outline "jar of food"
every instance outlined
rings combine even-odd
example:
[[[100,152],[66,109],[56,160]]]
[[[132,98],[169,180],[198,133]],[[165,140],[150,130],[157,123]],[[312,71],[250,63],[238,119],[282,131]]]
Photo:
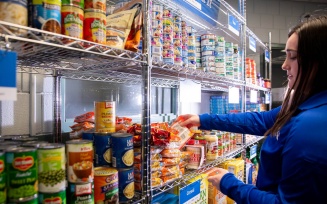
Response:
[[[218,137],[215,135],[206,135],[204,136],[207,142],[206,159],[209,160],[216,160],[218,157]]]

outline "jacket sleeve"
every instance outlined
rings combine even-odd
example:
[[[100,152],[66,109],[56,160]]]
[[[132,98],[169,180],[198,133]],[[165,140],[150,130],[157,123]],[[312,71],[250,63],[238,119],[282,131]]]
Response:
[[[212,129],[217,130],[233,132],[246,134],[259,135],[263,135],[270,128],[271,128],[275,121],[277,115],[280,110],[280,106],[270,111],[262,112],[251,112],[232,114],[223,114],[219,115],[213,114],[205,114],[199,115],[200,119],[200,125],[199,129],[212,130]]]
[[[251,204],[249,203],[258,204],[277,204],[282,203],[279,196],[275,194],[257,189],[254,185],[251,185],[245,184],[239,180],[231,173],[226,173],[222,178],[220,184],[220,189],[222,193],[228,196],[233,199],[236,203],[241,204]]]

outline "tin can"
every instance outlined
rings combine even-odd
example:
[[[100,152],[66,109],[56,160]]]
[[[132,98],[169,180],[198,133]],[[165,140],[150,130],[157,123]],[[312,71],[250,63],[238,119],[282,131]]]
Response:
[[[100,10],[90,9],[86,9],[84,13],[84,18],[83,31],[84,39],[93,42],[102,44],[106,44],[106,17],[104,12]]]
[[[85,0],[84,10],[85,9],[95,9],[100,10],[104,12],[106,12],[106,0]]]
[[[67,203],[72,204],[94,204],[94,186],[92,182],[84,183],[71,183],[69,182],[68,184],[66,200],[67,200]]]
[[[95,103],[94,101],[95,111],[95,132],[102,133],[111,133],[115,132],[116,115],[115,112],[115,102],[111,101],[96,101]]]
[[[94,177],[93,166],[93,150],[92,141],[86,140],[71,140],[66,142],[67,162],[67,177],[69,182],[92,182]]]
[[[6,168],[8,176],[7,188],[8,192],[7,198],[9,199],[9,202],[14,202],[14,203],[26,198],[37,197],[38,189],[37,158],[37,153],[36,148],[15,147],[6,150]]]
[[[13,141],[19,142],[23,143],[33,141],[37,141],[37,138],[35,137],[16,137],[11,140]]]
[[[10,200],[8,204],[20,204],[18,203],[27,204],[38,204],[38,200],[37,196],[34,196],[26,198],[22,199],[18,200],[20,201],[16,201],[12,202]]]
[[[61,16],[62,22],[61,21],[62,29],[62,34],[73,37],[81,39],[83,39],[83,27],[84,15],[84,11],[80,8],[76,6],[70,5],[63,5],[61,9],[61,13],[62,17]]]
[[[84,0],[60,0],[62,1],[62,5],[70,5],[75,6],[81,9],[84,9]]]
[[[83,132],[82,135],[82,139],[86,140],[90,140],[93,141],[94,137],[94,133],[88,132]]]
[[[152,19],[155,20],[163,20],[163,12],[161,11],[152,11]]]
[[[33,0],[32,3],[32,27],[36,28],[55,33],[61,34],[61,1],[59,0],[55,0],[51,1],[51,3],[45,0]]]
[[[111,134],[103,133],[95,133],[94,136],[94,142],[95,160],[96,166],[104,166],[109,165],[112,163],[111,159],[112,155],[111,142]]]
[[[39,204],[66,204],[66,190],[61,191],[52,193],[45,193],[39,192],[38,196]]]
[[[117,204],[119,203],[118,179],[118,172],[115,168],[103,167],[97,167],[96,169],[95,167],[94,184],[94,198],[95,204],[100,204],[104,203]]]
[[[9,0],[0,0],[0,12],[1,10],[0,20],[3,21],[23,26],[27,26],[28,24],[28,12],[27,5],[28,1],[26,0],[17,0],[13,1]],[[11,28],[11,31],[15,33],[16,34],[22,34],[24,33],[20,30],[15,28]],[[0,31],[1,33],[1,28]]]
[[[6,189],[6,185],[7,179],[6,180],[7,175],[5,169],[5,154],[4,152],[0,152],[0,202],[1,204],[5,204],[7,199]]]
[[[173,17],[172,12],[168,9],[163,9],[163,17],[166,18],[172,18]]]
[[[162,37],[151,37],[151,42],[152,46],[162,47],[163,45],[163,41]]]
[[[133,135],[126,133],[115,133],[113,134],[112,135],[112,163],[113,167],[122,168],[128,168],[132,166],[133,166],[134,162],[133,140]]]
[[[135,194],[134,174],[134,170],[133,168],[130,168],[126,169],[119,169],[118,173],[119,185],[119,199],[120,203],[126,202],[133,198]]]
[[[39,180],[38,184],[39,188],[39,192],[47,193],[58,192],[64,190],[66,186],[66,179],[65,156],[65,147],[63,144],[59,144],[51,143],[51,144],[39,146],[37,154],[38,156],[38,172]]]
[[[26,142],[20,145],[23,147],[28,147],[37,148],[43,145],[48,145],[49,143],[45,141],[30,141]]]

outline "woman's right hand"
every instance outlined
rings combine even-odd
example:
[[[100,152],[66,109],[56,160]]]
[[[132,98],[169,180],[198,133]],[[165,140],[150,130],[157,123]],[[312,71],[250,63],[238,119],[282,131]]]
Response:
[[[198,115],[186,114],[184,115],[180,115],[177,119],[177,120],[181,126],[184,126],[188,128],[195,127],[193,126],[199,127],[200,125],[200,120]]]

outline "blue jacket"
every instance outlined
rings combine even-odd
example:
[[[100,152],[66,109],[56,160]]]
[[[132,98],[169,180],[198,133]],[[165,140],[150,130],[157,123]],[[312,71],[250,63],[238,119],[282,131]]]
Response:
[[[327,90],[315,95],[300,105],[296,114],[291,120],[282,127],[278,138],[270,136],[267,137],[262,146],[261,153],[261,157],[256,187],[252,185],[247,185],[235,178],[233,174],[229,173],[223,176],[221,180],[220,187],[221,191],[233,199],[239,204],[244,203],[256,203],[260,204],[277,203],[299,203],[314,204],[327,203]],[[280,109],[280,106],[270,111],[258,113],[243,113],[237,114],[215,115],[204,114],[200,116],[201,129],[211,129],[257,135],[263,135],[273,124]]]

